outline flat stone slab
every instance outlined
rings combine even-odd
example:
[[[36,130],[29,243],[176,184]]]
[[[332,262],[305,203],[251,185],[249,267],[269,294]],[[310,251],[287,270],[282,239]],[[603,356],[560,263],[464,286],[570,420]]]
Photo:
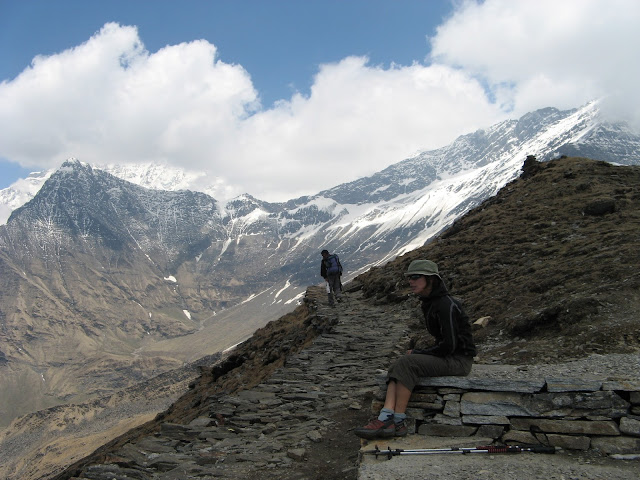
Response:
[[[528,393],[538,393],[546,390],[551,393],[572,392],[620,391],[633,392],[640,392],[640,380],[630,379],[604,380],[573,378],[549,377],[542,379],[487,378],[448,376],[441,377],[423,377],[418,380],[417,386],[426,387],[448,388],[471,391],[486,391]]]
[[[473,415],[466,415],[462,417],[463,424],[489,425],[510,425],[511,421],[505,416],[495,416]]]
[[[613,391],[621,391],[636,392],[640,392],[640,380],[626,379],[619,380],[612,380],[603,382],[602,390]]]
[[[557,394],[549,393],[526,394],[514,392],[470,392],[463,394],[461,402],[461,414],[466,415],[500,416],[515,417],[579,417],[587,414],[605,416],[609,418],[615,418],[625,416],[630,405],[613,392],[597,391],[599,392],[568,392]]]
[[[428,436],[451,437],[468,437],[477,432],[477,427],[473,426],[460,425],[460,426],[455,425],[435,424],[424,424],[419,427],[418,434]]]
[[[518,430],[531,430],[532,427],[539,431],[547,433],[556,433],[578,435],[591,435],[614,436],[620,435],[620,430],[614,421],[597,421],[565,420],[534,419],[522,418],[513,418],[510,423]]]
[[[596,380],[588,380],[576,378],[546,378],[547,390],[549,392],[585,391],[589,392],[598,391],[602,388],[603,382]]]
[[[589,449],[591,442],[591,438],[587,436],[573,435],[547,434],[546,436],[551,446],[559,447],[563,449],[576,450],[581,450],[585,451]]]
[[[428,377],[419,379],[417,385],[427,387],[452,387],[467,390],[490,391],[512,392],[523,393],[536,393],[542,391],[545,385],[545,379],[530,380],[528,379],[507,379],[475,378],[449,376],[445,377]]]

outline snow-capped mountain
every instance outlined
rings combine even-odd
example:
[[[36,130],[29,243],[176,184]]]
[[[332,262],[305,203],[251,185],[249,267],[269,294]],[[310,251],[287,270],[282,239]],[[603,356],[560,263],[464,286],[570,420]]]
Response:
[[[517,120],[510,120],[459,138],[454,144],[435,151],[425,152],[412,159],[393,165],[384,171],[393,175],[398,168],[403,168],[413,160],[432,159],[433,167],[443,169],[451,173],[459,172],[478,163],[467,159],[475,153],[487,163],[504,157],[506,150],[517,148],[542,125],[549,125],[550,129],[542,136],[533,141],[532,150],[539,160],[548,160],[561,155],[608,159],[623,164],[634,164],[637,160],[637,153],[640,148],[638,133],[631,131],[624,123],[610,123],[599,121],[598,102],[592,102],[579,109],[565,112],[549,108],[530,113]],[[93,165],[93,167],[132,183],[146,188],[171,191],[184,190],[198,191],[215,197],[215,189],[205,173],[152,163],[134,164],[117,164]],[[56,169],[52,169],[45,172],[35,172],[0,191],[0,224],[6,223],[11,212],[31,199]],[[330,190],[343,194],[342,201],[349,202],[359,192],[346,192],[349,187],[361,188],[363,182],[373,181],[385,182],[390,176],[377,174]],[[381,184],[377,196],[372,192],[372,199],[387,199],[398,190],[399,185]],[[451,151],[451,147],[463,149],[460,155]],[[450,157],[452,153],[457,155],[453,162]],[[419,184],[415,182],[411,190],[415,190]],[[219,203],[220,208],[224,208],[225,204]]]
[[[169,191],[188,190],[201,191],[209,194],[213,193],[206,188],[197,187],[199,181],[203,180],[207,176],[202,172],[187,171],[167,165],[161,165],[153,163],[129,165],[124,164],[98,165],[92,167],[111,174],[116,177],[146,188]],[[57,169],[53,168],[44,172],[33,172],[25,179],[20,179],[10,186],[0,191],[0,224],[6,223],[12,211],[23,205],[33,198],[45,182]],[[73,161],[77,159],[71,158],[67,161]]]
[[[40,189],[46,180],[54,173],[55,169],[44,172],[34,172],[24,179],[20,179],[10,186],[4,189],[0,190],[0,224],[6,223],[12,211],[23,205],[33,198]]]
[[[302,212],[313,213],[313,228],[306,222],[297,225],[288,220],[281,230],[307,244],[328,245],[330,250],[340,252],[353,265],[360,269],[385,262],[394,257],[423,244],[461,215],[495,193],[519,174],[525,158],[530,154],[543,161],[578,152],[598,152],[597,159],[623,164],[640,163],[640,137],[621,125],[603,124],[598,121],[597,103],[591,103],[580,109],[563,112],[550,108],[530,113],[517,120],[510,120],[459,138],[450,145],[440,149],[426,152],[393,165],[375,175],[335,187],[312,197],[307,197],[287,203],[281,219]]]
[[[596,103],[575,110],[543,109],[462,137],[446,147],[426,152],[393,165],[376,174],[308,196],[281,203],[267,203],[246,194],[222,205],[206,193],[184,190],[204,180],[198,174],[152,168],[96,168],[73,159],[49,176],[31,200],[13,211],[6,225],[0,226],[0,308],[3,320],[3,342],[0,346],[0,404],[7,405],[0,420],[82,396],[108,392],[237,343],[263,324],[288,310],[308,285],[319,282],[320,252],[324,247],[340,256],[347,278],[421,245],[518,176],[528,155],[544,160],[580,152],[598,152],[596,159],[625,164],[637,163],[640,158],[640,138],[621,126],[599,122]]]

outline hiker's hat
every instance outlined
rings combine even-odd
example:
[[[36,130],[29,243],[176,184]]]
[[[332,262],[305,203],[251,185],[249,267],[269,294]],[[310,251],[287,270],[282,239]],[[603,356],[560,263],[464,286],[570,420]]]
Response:
[[[407,272],[403,275],[407,276],[414,275],[437,276],[439,278],[441,278],[439,274],[437,264],[431,261],[427,260],[413,260],[409,266]]]
[[[322,255],[326,254],[324,253],[329,254],[328,250],[325,249],[321,251],[321,255]]]

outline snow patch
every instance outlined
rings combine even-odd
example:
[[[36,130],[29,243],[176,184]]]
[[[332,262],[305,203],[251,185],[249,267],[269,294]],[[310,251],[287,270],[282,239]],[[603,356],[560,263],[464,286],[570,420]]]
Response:
[[[290,284],[289,278],[286,282],[285,286],[275,294],[274,298],[278,298],[280,294],[288,288],[289,288]]]
[[[268,212],[265,211],[258,208],[257,208],[244,217],[243,216],[243,220],[247,223],[252,223],[257,222],[267,217],[268,217]]]
[[[231,346],[224,350],[223,351],[222,353],[226,353],[236,348],[241,342],[239,342]]]
[[[291,299],[284,302],[287,305],[296,302],[300,300],[304,297],[305,293],[306,292],[301,292],[301,293],[297,295]]]
[[[248,298],[241,302],[240,305],[244,304],[249,302],[258,296],[258,294],[251,294]]]
[[[336,201],[330,198],[324,197],[317,197],[311,201],[294,209],[288,211],[288,213],[293,215],[301,210],[307,209],[314,206],[320,211],[325,211],[331,213],[335,210],[336,206],[338,205]]]
[[[221,251],[219,255],[219,258],[223,257],[222,256],[226,251],[233,240],[231,239],[233,238],[228,238],[223,244]]]
[[[381,192],[385,191],[390,188],[391,185],[384,185],[386,186],[382,186],[376,189],[371,192],[371,195],[374,195]]]

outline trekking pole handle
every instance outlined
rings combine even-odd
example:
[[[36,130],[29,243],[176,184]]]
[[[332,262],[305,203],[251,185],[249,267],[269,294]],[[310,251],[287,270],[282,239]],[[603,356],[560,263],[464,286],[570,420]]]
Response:
[[[390,446],[385,450],[381,450],[378,445],[375,445],[375,449],[371,450],[367,450],[362,453],[367,454],[371,454],[375,455],[376,459],[377,459],[379,455],[385,455],[390,459],[396,455],[400,455],[405,450],[401,449],[394,449],[392,450]]]
[[[558,451],[557,447],[540,445],[520,446],[479,446],[473,449],[459,449],[466,451],[463,453],[468,453],[481,452],[485,451],[490,454],[505,453],[520,453],[524,452],[537,453],[554,454]]]
[[[534,446],[518,447],[523,451],[527,452],[536,453],[555,454],[559,449],[558,447],[550,446],[536,445],[532,445]]]

